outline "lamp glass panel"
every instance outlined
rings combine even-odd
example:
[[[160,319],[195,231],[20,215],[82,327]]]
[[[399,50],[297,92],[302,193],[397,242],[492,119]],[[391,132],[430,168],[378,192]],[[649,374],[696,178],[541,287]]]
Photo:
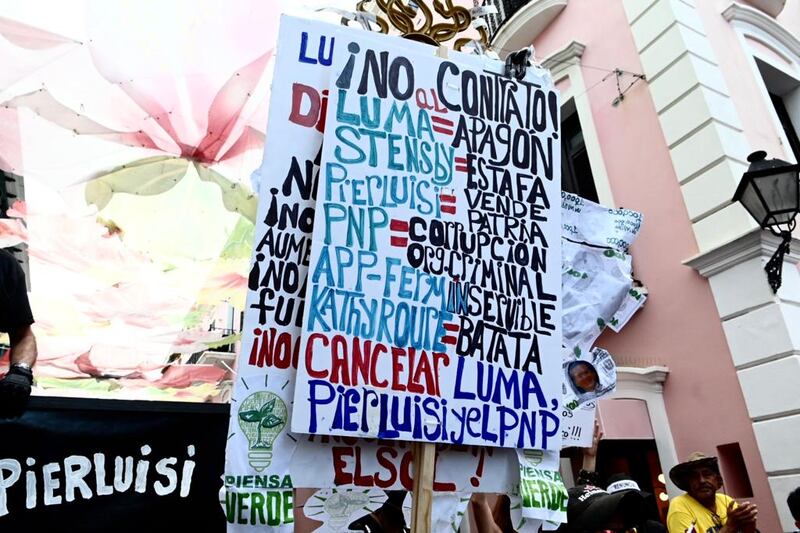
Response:
[[[799,208],[798,203],[798,195],[800,184],[796,170],[755,178],[754,185],[759,189],[768,209],[772,223],[782,224],[790,221],[796,215]]]
[[[764,222],[768,215],[767,207],[762,201],[756,189],[755,181],[749,178],[745,177],[748,181],[746,186],[739,200],[746,209],[756,221],[763,225]]]

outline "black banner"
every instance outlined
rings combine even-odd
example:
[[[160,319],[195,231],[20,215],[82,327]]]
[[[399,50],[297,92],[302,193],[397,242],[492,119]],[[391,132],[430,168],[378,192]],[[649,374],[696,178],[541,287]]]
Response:
[[[229,406],[217,404],[187,404],[175,402],[96,400],[61,398],[32,398],[28,411],[18,420],[0,420],[0,530],[4,533],[51,531],[56,532],[115,532],[170,531],[225,532],[226,522],[219,498],[223,472]]]

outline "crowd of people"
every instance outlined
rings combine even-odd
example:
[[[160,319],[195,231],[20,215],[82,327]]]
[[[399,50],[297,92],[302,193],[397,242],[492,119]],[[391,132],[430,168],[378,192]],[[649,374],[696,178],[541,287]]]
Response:
[[[595,469],[598,445],[602,434],[596,425],[592,447],[583,450],[583,467],[577,477],[577,485],[570,489],[567,510],[568,522],[557,529],[559,533],[757,533],[757,507],[749,501],[738,502],[723,492],[723,480],[717,458],[698,453],[690,454],[687,460],[673,467],[668,474],[674,485],[686,493],[671,499],[665,525],[660,521],[652,495],[642,491],[637,483],[626,473],[613,474],[603,483]],[[478,533],[513,533],[509,512],[509,499],[505,495],[498,498],[494,506],[489,505],[486,495],[475,495],[471,502]],[[796,526],[800,531],[800,486],[788,496],[787,504]]]

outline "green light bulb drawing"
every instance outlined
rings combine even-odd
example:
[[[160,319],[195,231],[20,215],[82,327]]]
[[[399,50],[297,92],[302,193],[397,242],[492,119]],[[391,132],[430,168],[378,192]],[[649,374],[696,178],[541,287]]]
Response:
[[[249,463],[257,472],[261,472],[271,464],[273,443],[284,428],[287,420],[287,409],[285,404],[276,394],[266,391],[259,391],[247,397],[241,404],[238,414],[239,425],[249,442],[249,451],[248,455]]]

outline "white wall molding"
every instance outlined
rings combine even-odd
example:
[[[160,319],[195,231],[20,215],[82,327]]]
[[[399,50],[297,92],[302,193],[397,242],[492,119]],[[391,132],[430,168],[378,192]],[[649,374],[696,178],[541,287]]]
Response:
[[[554,79],[560,78],[562,73],[571,66],[578,63],[587,46],[577,41],[572,41],[569,45],[545,58],[542,62],[543,67],[550,70]]]
[[[645,368],[635,367],[617,367],[618,381],[625,382],[621,388],[627,391],[636,390],[648,393],[655,393],[659,394],[663,392],[663,386],[669,373],[669,368],[662,366],[650,366]],[[620,397],[619,389],[616,397]]]
[[[770,257],[775,251],[782,240],[778,237],[759,228],[747,233],[741,237],[729,241],[717,247],[699,254],[684,261],[684,264],[693,268],[701,275],[707,278],[719,273],[754,257]],[[794,265],[800,262],[800,240],[792,238],[791,253],[784,255],[784,261]]]
[[[787,0],[743,0],[761,11],[772,17],[777,17],[784,9]]]
[[[796,57],[800,57],[800,40],[789,31],[778,23],[775,19],[752,7],[739,4],[734,2],[722,12],[722,16],[728,21],[735,25],[742,25],[757,29],[764,34],[769,35],[787,51]]]
[[[492,46],[502,57],[504,52],[508,53],[530,45],[538,36],[567,6],[569,0],[532,0],[522,7],[501,25],[492,40]]]
[[[791,446],[786,435],[797,435],[800,428],[800,397],[796,392],[796,384],[800,382],[800,275],[797,268],[800,257],[800,240],[792,239],[791,253],[785,255],[781,288],[775,294],[768,284],[764,266],[781,242],[780,238],[759,228],[683,262],[709,280],[742,392],[774,499],[784,528],[788,528],[785,513],[779,513],[787,494],[784,485],[777,482],[776,477],[800,472],[800,453],[786,453]]]
[[[617,389],[612,398],[619,399],[635,399],[645,401],[654,436],[662,470],[665,474],[674,466],[679,463],[663,397],[663,385],[669,374],[668,368],[661,366],[651,366],[646,368],[632,367],[617,367]],[[668,494],[673,497],[682,493],[665,475]]]
[[[555,84],[568,78],[570,83],[568,88],[561,92],[562,104],[573,98],[580,121],[585,144],[591,167],[599,203],[609,206],[615,206],[610,184],[601,150],[599,137],[596,130],[584,80],[580,64],[580,60],[585,50],[586,45],[574,40],[541,61],[543,66],[550,69]]]
[[[754,8],[735,3],[724,10],[722,14],[735,30],[746,56],[753,77],[761,95],[761,104],[767,114],[771,117],[774,131],[783,149],[783,153],[772,154],[790,161],[796,160],[781,122],[770,101],[769,91],[765,80],[756,60],[768,65],[781,72],[789,79],[795,79],[800,85],[800,40],[776,21]],[[800,99],[800,90],[795,90],[795,100]]]
[[[741,174],[739,170],[750,149],[738,115],[721,72],[719,61],[704,28],[703,20],[694,3],[681,0],[623,0],[641,63],[650,85],[650,91],[687,208],[700,252],[710,250],[755,228],[742,208],[730,201]]]

